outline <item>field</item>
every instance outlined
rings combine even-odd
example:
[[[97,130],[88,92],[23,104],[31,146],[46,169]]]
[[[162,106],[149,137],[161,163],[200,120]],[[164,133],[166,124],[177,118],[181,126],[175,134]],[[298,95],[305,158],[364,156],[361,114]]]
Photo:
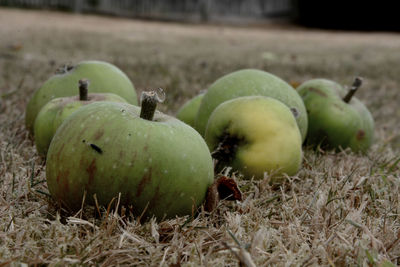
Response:
[[[236,266],[240,263],[251,267],[252,262],[258,266],[387,266],[400,264],[400,69],[400,35],[391,33],[366,33],[313,30],[267,24],[249,27],[233,27],[213,25],[191,25],[142,21],[41,11],[24,11],[0,8],[0,266],[22,263],[41,266],[45,265],[110,266],[118,265],[163,266]],[[130,77],[138,91],[161,87],[167,92],[167,100],[159,108],[172,116],[184,102],[206,88],[219,77],[234,70],[251,67],[266,70],[295,85],[312,78],[324,77],[349,86],[356,75],[364,77],[365,82],[357,95],[370,109],[376,122],[375,143],[366,155],[357,155],[347,150],[339,152],[305,150],[302,170],[278,188],[271,188],[266,181],[238,181],[244,197],[242,202],[222,201],[213,213],[201,212],[196,218],[184,217],[159,222],[152,220],[143,222],[104,211],[97,212],[89,209],[77,214],[66,214],[58,211],[47,193],[44,162],[39,156],[24,127],[25,105],[33,93],[61,64],[78,62],[87,59],[105,60],[118,66]]]

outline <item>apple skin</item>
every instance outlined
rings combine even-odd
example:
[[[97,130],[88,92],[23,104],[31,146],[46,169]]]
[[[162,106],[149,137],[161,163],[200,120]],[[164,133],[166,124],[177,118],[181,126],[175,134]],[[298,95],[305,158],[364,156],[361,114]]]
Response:
[[[56,98],[47,103],[40,111],[37,116],[34,124],[35,140],[36,148],[40,156],[46,156],[49,145],[56,131],[63,121],[74,112],[83,106],[98,101],[122,102],[126,104],[126,100],[117,95],[109,93],[105,93],[101,94],[88,94],[88,100],[84,101],[79,99],[79,96]]]
[[[267,72],[254,69],[245,69],[231,73],[220,78],[211,85],[204,96],[196,118],[195,127],[199,132],[200,134],[204,135],[209,117],[216,107],[223,102],[238,97],[256,95],[272,97],[280,101],[289,107],[297,110],[298,115],[296,119],[302,136],[303,141],[305,140],[307,128],[307,116],[305,107],[301,98],[293,87],[278,77]]]
[[[348,148],[355,152],[365,152],[372,145],[374,136],[374,121],[371,114],[364,104],[355,97],[352,98],[348,104],[343,99],[347,92],[340,84],[326,79],[314,79],[305,82],[298,87],[298,91],[304,101],[309,118],[309,123],[308,134],[306,143],[312,145],[320,145],[321,147],[329,149]]]
[[[193,127],[195,127],[195,119],[205,93],[201,93],[194,97],[188,101],[180,108],[176,114],[176,118],[180,120]]]
[[[208,122],[205,137],[206,143],[208,144],[210,151],[215,151],[221,144],[221,140],[226,140],[227,135],[233,142],[229,144],[222,144],[222,146],[227,145],[234,149],[227,154],[222,155],[222,164],[226,166],[231,166],[234,170],[238,170],[244,174],[245,178],[250,179],[254,176],[257,179],[262,179],[265,171],[277,177],[284,173],[291,175],[295,175],[301,166],[302,158],[302,143],[301,134],[295,119],[291,111],[286,105],[275,99],[269,97],[257,96],[247,96],[229,100],[221,104],[213,111]]]
[[[145,209],[145,217],[155,216],[159,219],[164,217],[169,218],[179,215],[185,215],[192,214],[192,209],[201,204],[205,198],[207,189],[212,184],[214,175],[212,159],[207,146],[202,137],[191,127],[172,117],[156,112],[152,122],[139,117],[140,108],[129,104],[109,102],[96,102],[83,107],[66,119],[56,132],[50,145],[47,157],[46,177],[49,190],[55,200],[74,210],[79,209],[85,191],[87,191],[86,203],[93,204],[93,194],[96,194],[99,204],[107,206],[112,199],[121,193],[121,204],[127,206],[132,205],[134,213],[139,216]]]
[[[126,75],[118,68],[110,63],[99,61],[82,61],[75,66],[61,70],[60,70],[46,81],[33,95],[27,105],[25,116],[25,121],[26,127],[31,134],[33,134],[34,129],[34,124],[36,117],[40,110],[46,103],[55,98],[70,96],[76,95],[76,86],[81,78],[88,78],[91,82],[91,93],[113,93],[122,97],[129,103],[136,105],[138,104],[136,91],[132,83]]]

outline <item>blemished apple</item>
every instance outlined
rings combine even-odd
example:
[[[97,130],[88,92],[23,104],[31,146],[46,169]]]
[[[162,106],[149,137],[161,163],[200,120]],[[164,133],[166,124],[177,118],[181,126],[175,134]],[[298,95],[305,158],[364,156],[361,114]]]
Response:
[[[260,96],[246,96],[232,99],[222,103],[213,111],[208,122],[206,130],[205,139],[213,156],[217,161],[216,169],[217,171],[225,167],[230,167],[241,172],[248,179],[263,179],[265,171],[274,177],[278,177],[283,174],[292,175],[296,174],[301,166],[302,158],[302,143],[301,134],[295,119],[290,109],[283,103],[273,98]]]
[[[37,115],[43,106],[51,100],[55,98],[71,96],[76,95],[76,85],[80,79],[85,78],[91,80],[91,93],[113,93],[122,97],[129,103],[137,105],[137,96],[134,86],[125,73],[115,66],[109,63],[101,61],[83,61],[74,66],[65,66],[57,70],[55,74],[48,79],[40,88],[36,90],[26,107],[25,118],[26,127],[31,134],[34,134],[34,123]]]
[[[190,215],[204,201],[208,187],[213,183],[213,164],[209,149],[201,136],[191,127],[179,120],[155,110],[156,103],[151,93],[144,96],[141,108],[125,103],[97,102],[84,106],[65,120],[54,136],[47,155],[46,177],[49,190],[52,196],[56,201],[73,210],[79,209],[86,190],[86,203],[94,204],[93,195],[95,194],[99,204],[106,207],[114,197],[121,193],[120,204],[133,207],[134,214],[139,215],[143,212],[145,217],[170,218],[179,215]]]
[[[347,91],[339,84],[333,81],[325,79],[314,79],[305,82],[298,87],[298,91],[304,101],[309,118],[309,123],[308,134],[306,143],[312,145],[328,149],[350,148],[353,152],[365,152],[372,145],[374,136],[374,121],[370,112],[362,102],[353,96],[362,83],[360,78],[356,78],[351,88]]]
[[[193,127],[195,127],[195,119],[200,106],[200,105],[205,93],[200,93],[188,101],[177,111],[176,116],[178,119]]]
[[[244,69],[226,75],[220,78],[211,85],[204,96],[197,115],[196,117],[195,128],[203,135],[205,134],[207,123],[210,116],[213,111],[217,106],[225,101],[238,97],[256,95],[271,97],[280,101],[289,107],[295,116],[302,136],[302,140],[305,140],[307,129],[307,116],[305,107],[303,101],[294,88],[280,78],[274,75],[264,71],[253,69]]]
[[[100,93],[88,94],[89,81],[86,78],[79,81],[79,96],[56,98],[45,104],[38,114],[34,124],[35,140],[36,148],[40,156],[46,156],[47,151],[51,141],[56,131],[63,121],[74,112],[83,106],[98,101],[122,102],[126,104],[126,100],[119,96],[111,93]]]

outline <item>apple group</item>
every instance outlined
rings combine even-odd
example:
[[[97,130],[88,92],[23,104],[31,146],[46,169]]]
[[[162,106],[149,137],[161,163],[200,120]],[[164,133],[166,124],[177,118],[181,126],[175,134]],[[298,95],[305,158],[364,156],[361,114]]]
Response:
[[[203,203],[208,187],[213,183],[214,173],[212,158],[206,143],[196,130],[179,120],[156,111],[157,102],[162,100],[155,92],[143,92],[141,107],[137,106],[136,92],[132,83],[122,71],[108,63],[96,61],[80,62],[76,67],[69,67],[54,75],[37,90],[28,104],[26,112],[26,127],[34,137],[38,153],[46,157],[46,178],[49,191],[53,199],[65,208],[72,211],[78,210],[83,203],[94,204],[106,207],[118,197],[118,203],[130,208],[133,214],[147,217],[170,218],[180,215],[190,215]]]
[[[38,154],[46,158],[46,178],[49,191],[53,199],[68,210],[76,210],[83,206],[82,201],[106,207],[117,197],[120,204],[131,208],[134,214],[149,217],[154,216],[159,219],[192,214],[204,202],[208,189],[214,181],[214,174],[230,167],[245,179],[263,179],[267,177],[271,183],[280,183],[285,176],[296,175],[302,164],[302,143],[325,148],[342,149],[365,152],[372,145],[374,126],[373,119],[367,108],[353,96],[362,83],[358,78],[348,92],[340,85],[325,79],[316,79],[305,82],[296,89],[277,76],[261,70],[245,69],[226,74],[212,83],[206,91],[197,95],[182,106],[176,114],[176,118],[164,114],[156,110],[157,103],[162,101],[158,91],[142,92],[139,108],[135,87],[126,74],[112,64],[99,61],[83,61],[74,66],[66,66],[60,69],[34,93],[26,108],[26,128],[34,138]]]
[[[327,149],[339,150],[349,148],[355,152],[366,152],[373,142],[374,122],[372,115],[363,103],[353,96],[361,84],[361,79],[357,77],[352,86],[348,91],[336,82],[325,79],[314,79],[303,83],[296,90],[290,85],[278,77],[264,71],[252,69],[245,69],[230,73],[216,80],[208,89],[206,93],[197,96],[185,104],[176,115],[191,124],[205,139],[216,162],[216,172],[228,166],[241,173],[247,179],[261,179],[268,173],[271,182],[282,182],[282,175],[295,175],[301,167],[302,157],[302,144]]]

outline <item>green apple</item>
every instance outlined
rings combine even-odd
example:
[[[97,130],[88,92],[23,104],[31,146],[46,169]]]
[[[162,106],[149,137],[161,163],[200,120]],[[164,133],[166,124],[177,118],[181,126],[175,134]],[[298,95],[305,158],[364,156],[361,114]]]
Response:
[[[257,179],[263,179],[265,171],[277,177],[285,173],[288,175],[293,175],[299,170],[302,160],[302,141],[300,132],[295,119],[290,109],[283,103],[273,98],[260,96],[248,96],[237,98],[224,102],[217,107],[211,115],[207,125],[205,137],[206,142],[211,150],[214,158],[218,160],[217,166],[217,170],[222,168],[228,166],[243,173],[245,177],[249,179],[253,177]]]
[[[373,141],[374,129],[374,121],[372,115],[363,103],[353,96],[356,91],[361,85],[361,79],[357,77],[352,87],[348,92],[339,84],[330,80],[324,79],[314,79],[305,82],[298,87],[298,91],[304,101],[309,118],[309,123],[307,141],[308,144],[317,145],[328,148],[349,148],[354,151],[366,151],[371,145]]]
[[[231,73],[220,78],[212,84],[204,96],[197,115],[195,124],[198,131],[203,135],[204,135],[209,117],[216,107],[223,102],[237,97],[244,96],[258,95],[272,97],[282,102],[290,108],[291,108],[296,117],[296,120],[302,135],[302,140],[305,139],[307,128],[307,115],[303,101],[294,88],[278,77],[267,72],[254,69],[246,69]]]
[[[79,96],[55,98],[43,106],[43,107],[37,115],[34,126],[35,138],[35,144],[38,152],[41,156],[45,156],[51,141],[56,131],[63,121],[82,106],[98,101],[122,102],[126,103],[126,100],[119,96],[111,93],[101,93],[88,94],[88,87],[89,81],[85,79],[79,81]]]
[[[212,184],[214,175],[212,159],[208,148],[202,137],[191,127],[179,120],[154,110],[150,102],[145,97],[141,108],[126,103],[104,102],[97,102],[84,106],[65,120],[54,135],[47,156],[46,177],[49,190],[53,198],[72,210],[79,210],[85,190],[87,194],[86,201],[93,205],[93,195],[95,194],[99,204],[106,206],[121,192],[120,204],[133,207],[133,213],[138,215],[145,211],[145,217],[155,215],[158,219],[190,214],[204,201],[208,187]]]
[[[102,61],[83,61],[74,66],[66,66],[60,69],[41,86],[34,94],[27,105],[25,116],[25,124],[30,133],[33,134],[34,129],[34,124],[36,117],[40,110],[46,103],[55,98],[61,97],[72,96],[76,95],[76,85],[80,79],[85,78],[89,79],[91,82],[91,92],[96,93],[113,93],[122,97],[129,103],[137,105],[137,97],[135,89],[132,83],[126,75],[120,69],[113,65]]]
[[[180,108],[176,114],[176,118],[180,120],[193,127],[195,126],[195,119],[200,106],[200,105],[205,93],[201,93],[199,94],[188,101]]]

